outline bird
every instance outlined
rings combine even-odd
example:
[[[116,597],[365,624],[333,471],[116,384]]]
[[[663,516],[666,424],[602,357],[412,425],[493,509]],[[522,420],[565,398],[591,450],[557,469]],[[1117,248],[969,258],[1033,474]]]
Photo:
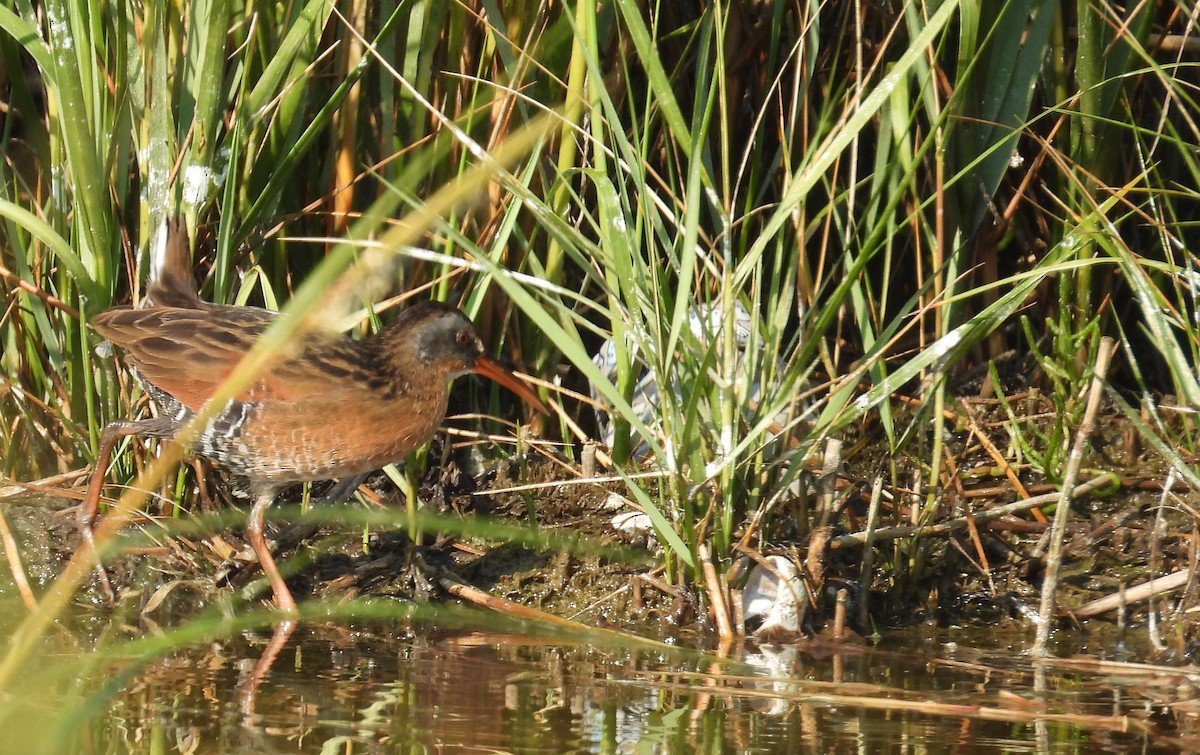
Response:
[[[655,427],[660,424],[662,414],[660,380],[652,364],[654,360],[642,354],[640,350],[655,343],[643,329],[635,325],[626,334],[625,349],[638,375],[630,404],[636,415],[646,427]],[[726,326],[734,328],[734,342],[739,354],[743,354],[749,342],[752,328],[752,317],[741,301],[735,301],[731,319],[727,322],[726,314],[716,303],[696,303],[688,311],[689,328],[698,345],[705,350],[717,343]],[[612,417],[616,410],[594,383],[589,383],[599,437],[607,447],[613,448],[615,443],[615,429]],[[618,384],[618,356],[615,339],[609,338],[603,342],[591,360],[606,379],[614,386]],[[650,449],[644,441],[635,451],[635,456],[644,456]],[[758,401],[759,387],[755,382],[750,390]],[[678,386],[673,386],[673,391],[680,400]]]
[[[294,483],[353,477],[401,460],[432,437],[445,419],[449,382],[466,373],[480,373],[512,391],[541,413],[547,410],[530,386],[489,356],[470,318],[452,305],[427,301],[407,307],[391,324],[360,340],[325,331],[305,333],[288,353],[257,376],[247,388],[213,413],[187,450],[246,480],[254,501],[246,527],[247,539],[271,586],[277,609],[295,615],[298,606],[280,573],[264,536],[265,513],[281,491]],[[111,308],[91,318],[92,329],[123,352],[126,365],[159,409],[158,417],[110,422],[102,433],[96,461],[78,519],[86,542],[95,548],[93,533],[108,462],[118,440],[131,435],[174,439],[208,401],[278,314],[257,307],[220,305],[201,300],[192,281],[185,229],[177,222],[164,226],[156,243],[146,306]],[[101,565],[103,589],[113,594]]]

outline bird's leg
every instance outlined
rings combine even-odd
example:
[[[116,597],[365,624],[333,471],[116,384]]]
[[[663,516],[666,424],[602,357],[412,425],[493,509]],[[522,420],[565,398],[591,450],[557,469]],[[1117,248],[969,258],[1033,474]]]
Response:
[[[273,537],[263,539],[272,555],[277,555],[293,548],[303,541],[313,536],[319,529],[319,524],[303,520],[286,528]],[[215,580],[218,584],[238,582],[248,577],[259,567],[256,563],[259,559],[251,560],[249,553],[243,551],[230,559],[216,575]],[[310,510],[344,502],[359,487],[370,473],[340,479],[327,495],[311,502]]]
[[[337,483],[331,488],[328,494],[312,504],[313,508],[341,503],[349,499],[371,473],[363,473],[353,476],[339,479]]]
[[[257,691],[269,673],[278,656],[294,632],[297,625],[295,621],[287,620],[276,625],[272,637],[239,693],[239,708],[244,717],[242,725],[257,729],[262,723],[256,713]]]
[[[283,612],[289,614],[297,614],[297,604],[279,571],[264,534],[265,512],[276,496],[276,488],[255,490],[256,499],[251,511],[246,530],[247,537],[263,571],[266,575],[271,586],[277,607]]]
[[[345,502],[354,493],[370,473],[364,473],[341,479],[332,487],[327,495],[311,502],[309,510],[331,506]],[[319,528],[319,524],[302,521],[285,529],[269,542],[274,552],[279,553],[296,546],[301,542],[313,536]]]
[[[83,539],[93,553],[98,553],[94,536],[94,529],[103,486],[109,462],[116,444],[123,438],[131,435],[146,434],[146,430],[156,428],[158,424],[154,419],[138,422],[118,421],[108,424],[101,436],[98,452],[85,497],[79,508],[78,521]],[[110,603],[115,602],[116,596],[103,563],[97,559],[96,571],[103,590]]]

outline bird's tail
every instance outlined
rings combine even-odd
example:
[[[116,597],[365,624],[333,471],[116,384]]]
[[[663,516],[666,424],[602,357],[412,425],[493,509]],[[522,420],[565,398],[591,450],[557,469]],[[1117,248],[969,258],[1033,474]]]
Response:
[[[186,224],[181,217],[169,220],[164,219],[159,226],[152,245],[149,278],[144,306],[164,306],[186,308],[204,308],[204,303],[199,297],[192,273]]]

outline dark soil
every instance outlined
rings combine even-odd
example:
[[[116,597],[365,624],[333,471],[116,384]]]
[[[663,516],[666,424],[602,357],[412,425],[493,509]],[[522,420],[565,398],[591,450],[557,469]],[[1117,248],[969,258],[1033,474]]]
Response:
[[[283,551],[292,568],[288,581],[298,599],[366,595],[412,601],[447,600],[436,576],[446,572],[492,595],[594,625],[622,627],[659,636],[709,627],[694,589],[669,586],[653,571],[655,543],[616,531],[606,500],[623,486],[556,484],[523,491],[492,493],[521,485],[560,481],[570,476],[561,462],[531,459],[525,464],[506,462],[469,476],[469,458],[437,465],[422,481],[421,501],[451,522],[481,520],[528,527],[532,515],[544,545],[521,544],[499,536],[464,537],[426,532],[416,547],[403,531],[328,523]],[[871,626],[854,627],[861,633],[924,621],[994,627],[1005,622],[1025,623],[1036,609],[1044,565],[1046,524],[1026,515],[1008,517],[946,536],[903,539],[878,547],[871,592]],[[1111,411],[1095,435],[1085,467],[1121,471],[1121,488],[1074,502],[1058,602],[1063,610],[1194,563],[1197,539],[1190,492],[1180,484],[1169,498],[1158,535],[1154,528],[1165,472],[1163,461],[1139,448],[1125,422]],[[237,596],[267,598],[256,565],[237,561],[246,549],[237,523],[190,536],[163,526],[165,510],[135,528],[137,548],[111,562],[110,573],[126,610],[162,620]],[[959,421],[948,423],[943,491],[929,522],[943,521],[1016,499],[1016,491],[966,426],[967,415],[1003,449],[1005,418],[998,402],[977,399],[955,408]],[[862,427],[848,442],[835,534],[862,530],[871,480],[882,473],[889,495],[879,527],[910,524],[911,508],[928,476],[914,458],[890,454],[880,431]],[[72,499],[23,496],[4,499],[4,509],[35,592],[46,588],[79,543]],[[803,563],[807,540],[802,518],[806,503],[798,500],[755,539],[762,555],[781,554]],[[819,631],[830,617],[833,589],[845,586],[856,601],[862,548],[829,551],[821,612],[808,617],[807,630]],[[1166,602],[1167,617],[1177,619],[1173,653],[1190,657],[1194,622],[1185,611],[1198,600],[1196,583]],[[404,502],[381,474],[367,484],[379,492],[377,505],[403,512]],[[220,486],[209,484],[202,499],[187,506],[198,511],[246,505],[219,500]],[[1019,464],[1013,468],[1031,495],[1054,486]],[[79,599],[96,606],[103,604],[94,584]],[[11,577],[6,569],[0,592],[11,594]],[[302,492],[296,488],[281,500],[295,500]],[[1136,618],[1146,608],[1131,606]]]
[[[602,509],[609,492],[596,485],[553,485],[532,491],[528,500],[522,492],[491,494],[486,491],[549,481],[563,470],[560,464],[534,463],[518,484],[515,467],[502,462],[473,480],[452,463],[423,481],[420,499],[449,522],[466,520],[493,521],[508,527],[529,527],[530,510],[535,511],[538,538],[552,544],[542,549],[491,537],[465,538],[427,532],[416,548],[405,532],[334,524],[317,528],[270,523],[276,538],[304,537],[281,548],[289,585],[297,599],[333,599],[358,595],[421,601],[447,599],[433,578],[444,571],[488,593],[594,625],[629,626],[661,636],[677,629],[675,619],[690,610],[679,597],[646,587],[637,577],[651,569],[653,558],[642,539],[626,537],[609,525],[614,512]],[[203,609],[215,599],[270,598],[256,563],[247,562],[248,551],[239,525],[198,535],[172,533],[172,522],[187,524],[190,518],[170,519],[167,503],[162,510],[128,530],[123,555],[109,562],[108,571],[123,611],[162,620]],[[23,494],[4,499],[4,512],[20,546],[23,569],[36,594],[47,588],[82,542],[76,524],[77,498]],[[379,497],[374,504],[403,513],[404,501],[381,472],[365,484]],[[249,507],[221,485],[205,486],[218,499],[196,502],[197,511]],[[81,591],[78,600],[96,609],[106,606],[97,580]],[[276,513],[296,512],[284,503],[302,495],[300,487],[281,495]],[[9,570],[0,577],[0,594],[16,595]],[[362,502],[344,502],[345,511],[361,510]],[[316,498],[327,485],[317,485],[312,496]]]

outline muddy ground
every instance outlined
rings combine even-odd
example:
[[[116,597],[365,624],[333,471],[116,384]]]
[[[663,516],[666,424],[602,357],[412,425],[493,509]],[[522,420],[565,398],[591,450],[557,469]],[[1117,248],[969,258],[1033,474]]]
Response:
[[[693,588],[668,585],[654,569],[656,542],[644,533],[627,534],[614,528],[613,493],[622,490],[622,483],[550,486],[492,495],[489,491],[567,479],[563,463],[530,457],[526,463],[493,462],[475,477],[452,460],[425,475],[420,495],[428,507],[453,521],[480,519],[524,526],[535,516],[540,535],[551,538],[547,547],[508,542],[502,537],[455,536],[428,530],[416,546],[403,531],[326,524],[283,551],[299,568],[287,581],[298,599],[367,595],[406,600],[449,600],[437,577],[447,573],[486,592],[560,616],[662,636],[681,632],[711,634],[707,613]],[[871,593],[872,626],[855,628],[861,633],[923,621],[994,625],[1007,621],[1025,621],[1036,608],[1043,566],[1047,525],[1030,515],[1006,517],[977,528],[934,538],[898,540],[879,551]],[[1083,479],[1096,470],[1116,471],[1121,484],[1076,502],[1068,532],[1060,605],[1068,609],[1146,579],[1188,567],[1197,553],[1192,493],[1180,484],[1168,498],[1159,532],[1154,529],[1166,464],[1140,447],[1124,422],[1111,409],[1093,439]],[[163,619],[206,606],[217,596],[250,595],[263,586],[255,564],[238,561],[245,548],[237,525],[195,534],[172,534],[162,521],[188,522],[191,513],[170,521],[170,500],[164,497],[133,532],[144,534],[134,549],[114,561],[109,569],[125,610]],[[74,508],[79,487],[68,497],[23,492],[3,499],[4,511],[34,592],[42,592],[79,544]],[[834,534],[861,530],[870,481],[880,472],[892,478],[881,524],[904,523],[910,512],[904,492],[920,474],[914,459],[889,456],[878,432],[862,427],[846,439],[849,453],[838,485],[844,497]],[[952,424],[946,450],[957,471],[939,504],[935,522],[1016,499],[1016,491],[970,432]],[[786,517],[803,515],[806,501],[781,510],[758,554],[805,559],[804,529]],[[826,588],[847,587],[855,600],[862,550],[858,546],[829,552]],[[1180,622],[1172,653],[1190,657],[1191,622],[1183,612],[1198,602],[1195,581],[1164,604]],[[206,484],[188,511],[200,513],[244,506],[200,466]],[[379,506],[402,512],[404,501],[381,473],[365,485],[372,503],[347,503],[347,507]],[[995,403],[979,402],[971,411],[976,427],[994,427]],[[1016,472],[1031,496],[1054,487],[1019,467]],[[76,600],[103,611],[102,596],[93,583]],[[807,628],[813,632],[824,626],[833,602],[827,598]],[[0,592],[14,594],[10,570],[4,570]],[[1130,608],[1136,618],[1144,612],[1143,604]],[[299,487],[280,500],[297,500]]]

